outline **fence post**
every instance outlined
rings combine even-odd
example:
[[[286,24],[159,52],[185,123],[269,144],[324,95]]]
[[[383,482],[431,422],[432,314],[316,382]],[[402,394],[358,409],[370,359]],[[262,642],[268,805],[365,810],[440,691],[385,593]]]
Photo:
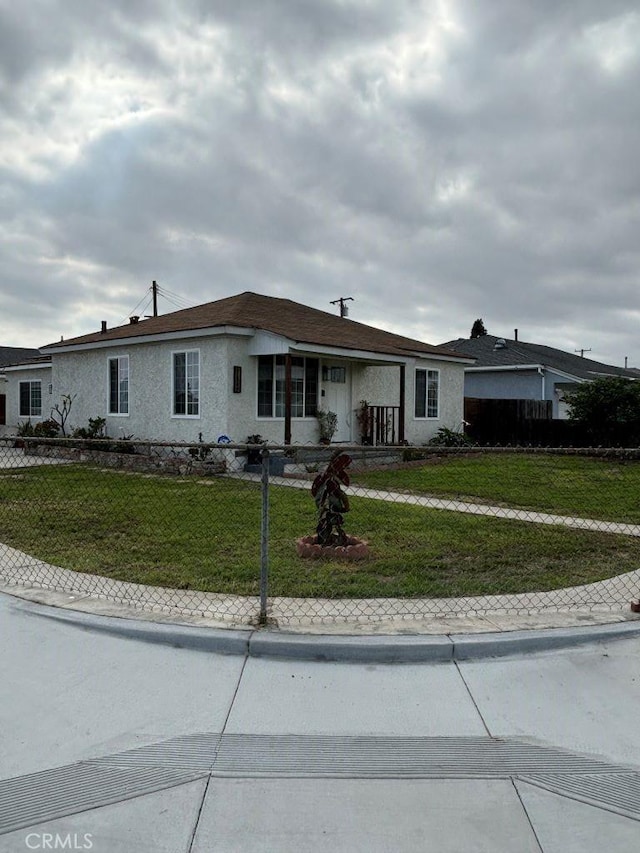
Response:
[[[269,450],[265,447],[261,450],[262,461],[261,492],[262,496],[261,505],[261,555],[260,578],[260,603],[259,624],[265,625],[267,621],[268,575],[269,517]]]

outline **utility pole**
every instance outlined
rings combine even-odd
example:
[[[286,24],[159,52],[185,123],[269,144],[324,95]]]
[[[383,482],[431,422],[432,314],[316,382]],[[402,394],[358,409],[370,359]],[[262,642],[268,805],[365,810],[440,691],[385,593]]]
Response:
[[[579,352],[581,357],[584,357],[584,353],[587,352],[591,352],[591,348],[587,349],[584,348],[580,349],[576,349],[575,352],[577,353]]]
[[[154,280],[152,283],[153,310],[153,317],[158,317],[158,307],[157,303],[158,287],[157,282]]]
[[[329,303],[333,305],[338,304],[340,305],[340,317],[348,318],[348,307],[345,303],[349,301],[354,301],[353,297],[341,297]]]

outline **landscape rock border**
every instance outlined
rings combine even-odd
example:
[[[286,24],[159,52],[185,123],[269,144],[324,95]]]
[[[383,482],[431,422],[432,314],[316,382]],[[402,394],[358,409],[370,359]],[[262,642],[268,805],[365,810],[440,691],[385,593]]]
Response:
[[[298,555],[303,558],[320,559],[330,559],[348,562],[365,560],[370,557],[369,542],[353,536],[347,536],[347,545],[322,545],[318,543],[316,535],[310,535],[296,539],[296,550]]]

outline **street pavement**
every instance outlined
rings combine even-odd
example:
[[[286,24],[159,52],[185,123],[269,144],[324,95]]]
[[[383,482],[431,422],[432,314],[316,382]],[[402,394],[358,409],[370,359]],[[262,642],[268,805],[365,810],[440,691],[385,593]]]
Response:
[[[632,853],[640,849],[640,754],[637,710],[640,706],[640,638],[606,640],[569,648],[501,657],[400,664],[328,662],[220,654],[206,649],[181,647],[91,628],[91,618],[75,623],[46,618],[43,606],[0,594],[0,684],[0,851],[93,849],[96,853],[242,851],[433,851],[437,853],[602,853]]]

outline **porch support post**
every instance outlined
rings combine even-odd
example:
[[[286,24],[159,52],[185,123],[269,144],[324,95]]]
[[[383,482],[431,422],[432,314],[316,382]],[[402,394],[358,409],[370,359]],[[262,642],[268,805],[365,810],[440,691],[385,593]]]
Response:
[[[405,440],[405,413],[406,391],[406,371],[405,366],[403,363],[400,367],[400,378],[399,401],[399,417],[398,421],[399,443],[402,444]]]
[[[284,443],[287,445],[291,444],[292,433],[291,424],[292,400],[292,381],[291,356],[288,352],[285,356],[285,406],[284,429]]]

